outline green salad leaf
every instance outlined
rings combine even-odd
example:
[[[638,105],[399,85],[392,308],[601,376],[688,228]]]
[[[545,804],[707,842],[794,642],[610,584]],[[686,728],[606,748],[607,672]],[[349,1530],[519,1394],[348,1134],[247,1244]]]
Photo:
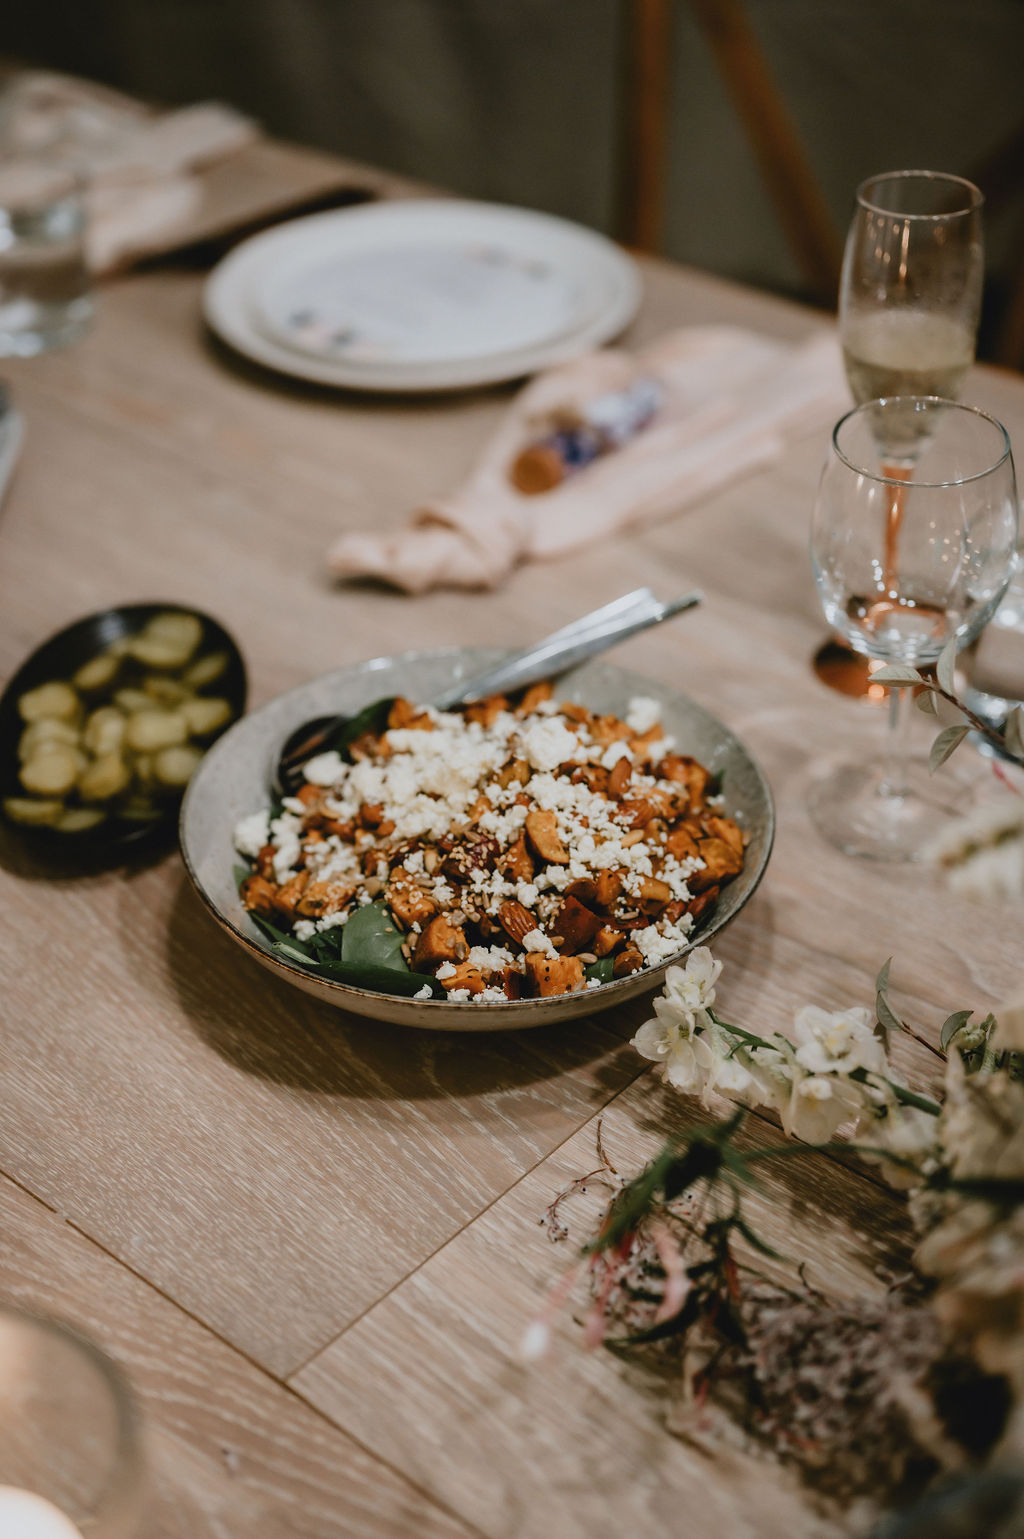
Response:
[[[614,957],[607,956],[585,966],[584,975],[587,980],[595,979],[602,984],[613,980]]]

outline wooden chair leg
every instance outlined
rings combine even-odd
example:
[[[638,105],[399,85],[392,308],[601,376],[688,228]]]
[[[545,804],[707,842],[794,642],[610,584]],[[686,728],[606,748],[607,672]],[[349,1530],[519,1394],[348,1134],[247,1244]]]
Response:
[[[671,50],[671,0],[624,0],[623,19],[625,66],[622,99],[623,130],[619,178],[617,230],[620,240],[637,250],[649,252],[659,249],[663,220]]]
[[[814,175],[813,169],[740,0],[690,0],[692,11],[713,52],[719,70],[753,151],[790,247],[812,297],[831,308],[835,305],[842,254],[841,242]]]

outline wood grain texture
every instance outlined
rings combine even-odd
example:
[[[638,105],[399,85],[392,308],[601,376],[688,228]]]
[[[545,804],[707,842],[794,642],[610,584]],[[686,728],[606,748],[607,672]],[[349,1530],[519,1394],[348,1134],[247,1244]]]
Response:
[[[358,1023],[271,980],[217,932],[188,892],[177,857],[92,873],[41,866],[8,835],[0,841],[0,1071],[4,1086],[0,1168],[273,1375],[299,1374],[303,1391],[489,1535],[540,1532],[544,1501],[568,1526],[545,1532],[627,1531],[634,1516],[659,1532],[699,1498],[725,1534],[759,1533],[757,1497],[659,1431],[659,1398],[600,1358],[576,1359],[531,1388],[507,1359],[513,1340],[553,1274],[534,1223],[554,1187],[589,1164],[593,1115],[644,1068],[626,1043],[644,1008],[508,1040],[435,1037]],[[418,400],[371,400],[277,379],[234,358],[204,335],[196,276],[168,268],[137,273],[104,287],[95,331],[69,352],[4,367],[28,426],[24,455],[0,516],[0,676],[57,626],[108,603],[165,597],[212,611],[233,631],[248,657],[254,704],[318,672],[379,653],[449,642],[517,644],[641,583],[667,596],[699,583],[708,596],[700,613],[622,646],[615,659],[689,692],[741,733],[766,769],[780,809],[778,843],[764,887],[721,942],[723,1011],[748,1025],[785,1030],[800,1003],[871,1003],[877,966],[892,953],[894,997],[929,1039],[951,1008],[993,1006],[1016,983],[1019,925],[1004,909],[955,901],[927,872],[862,866],[829,849],[810,828],[804,807],[809,776],[834,753],[862,751],[882,716],[825,691],[808,668],[824,629],[806,557],[810,509],[829,424],[810,422],[778,465],[659,525],[514,574],[497,594],[433,593],[414,599],[361,585],[337,590],[326,578],[322,554],[343,528],[396,523],[423,499],[456,486],[507,405],[510,387]],[[648,259],[643,308],[626,341],[643,341],[677,324],[727,321],[793,339],[825,323],[809,311]],[[807,1246],[839,1255],[828,1279],[840,1286],[869,1230],[889,1245],[878,1182],[837,1172],[827,1215],[803,1214]],[[994,371],[977,371],[968,394],[1024,431],[1024,384]],[[639,1086],[617,1100],[613,1123],[624,1161],[641,1155],[646,1102]],[[935,1062],[923,1046],[900,1041],[897,1061],[913,1084],[930,1085]],[[14,1254],[13,1275],[44,1299],[49,1266]],[[253,1368],[246,1393],[272,1419],[278,1391]],[[46,1255],[73,1268],[82,1242],[59,1228]],[[122,1331],[134,1332],[135,1279],[124,1283]],[[783,1481],[777,1512],[796,1515],[802,1498]],[[605,1473],[618,1481],[619,1503],[595,1494]],[[777,1531],[811,1533],[812,1518],[792,1516]],[[195,1354],[228,1352],[200,1332]],[[967,781],[984,782],[989,771],[965,759]]]
[[[294,1378],[295,1388],[342,1426],[401,1466],[493,1539],[608,1539],[627,1533],[680,1534],[680,1513],[699,1514],[700,1531],[751,1539],[804,1539],[835,1530],[815,1517],[795,1480],[766,1461],[731,1453],[714,1460],[664,1430],[676,1390],[671,1364],[584,1350],[571,1305],[557,1315],[552,1353],[539,1364],[526,1366],[518,1351],[523,1332],[573,1258],[599,1200],[597,1187],[559,1212],[571,1225],[570,1241],[553,1246],[539,1222],[555,1193],[596,1166],[595,1127],[590,1124]],[[881,1292],[884,1284],[874,1269],[904,1266],[907,1220],[900,1202],[828,1162],[762,1163],[763,1192],[745,1206],[758,1233],[795,1262],[807,1262],[809,1280],[839,1296]],[[694,1113],[648,1074],[614,1101],[603,1116],[603,1144],[616,1167],[631,1175],[653,1151],[665,1132],[692,1124]],[[782,1139],[756,1118],[748,1141],[759,1146]],[[358,1387],[372,1371],[382,1392],[368,1397]]]
[[[70,1321],[104,1348],[127,1374],[141,1406],[148,1469],[141,1532],[142,1539],[378,1539],[398,1539],[413,1532],[437,1539],[470,1539],[470,1530],[440,1509],[405,1478],[378,1461],[254,1366],[214,1337],[32,1197],[0,1177],[0,1298]]]

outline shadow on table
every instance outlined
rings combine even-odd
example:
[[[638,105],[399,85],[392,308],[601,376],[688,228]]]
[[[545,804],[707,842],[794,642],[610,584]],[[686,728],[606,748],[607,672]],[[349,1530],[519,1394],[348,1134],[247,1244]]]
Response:
[[[421,1031],[359,1018],[302,994],[252,961],[212,924],[183,876],[170,910],[166,967],[184,1012],[206,1045],[246,1073],[302,1091],[359,1099],[408,1100],[472,1096],[531,1085],[586,1069],[595,1106],[602,1104],[644,1070],[627,1040],[650,1012],[648,999],[634,1000],[611,1016],[588,1018],[522,1032],[480,1033]]]

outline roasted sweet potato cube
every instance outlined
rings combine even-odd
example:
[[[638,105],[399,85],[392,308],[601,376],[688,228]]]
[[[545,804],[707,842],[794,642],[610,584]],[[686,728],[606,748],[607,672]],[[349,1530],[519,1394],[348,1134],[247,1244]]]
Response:
[[[320,827],[326,836],[335,836],[344,842],[353,843],[356,825],[353,819],[344,821],[335,818],[324,819]]]
[[[499,855],[497,862],[497,871],[515,881],[531,881],[534,874],[534,861],[527,848],[525,836],[521,834],[510,847]]]
[[[601,925],[601,919],[575,897],[566,895],[552,922],[553,928],[562,939],[558,949],[565,955],[572,955],[589,949],[591,941]]]
[[[382,804],[363,803],[357,816],[361,826],[368,829],[376,830],[384,819],[384,808]]]
[[[241,901],[247,910],[268,919],[272,919],[276,913],[277,886],[258,874],[253,874],[242,882],[240,889]]]
[[[524,693],[516,709],[516,715],[524,717],[536,711],[538,705],[551,698],[553,693],[553,684],[549,681],[542,681],[529,687]]]
[[[454,973],[450,974],[439,980],[443,988],[449,992],[462,989],[468,989],[471,995],[476,995],[482,992],[486,986],[486,979],[478,967],[468,961],[464,961],[457,965]]]
[[[668,854],[680,862],[699,856],[698,842],[692,829],[684,824],[679,824],[669,832],[665,847]]]
[[[565,889],[565,896],[577,898],[580,903],[592,909],[598,902],[598,885],[596,880],[589,878],[574,880]]]
[[[703,828],[707,834],[722,840],[742,859],[744,848],[744,842],[742,830],[734,820],[720,815],[712,814],[705,817],[703,821]]]
[[[413,968],[418,971],[433,971],[444,962],[459,963],[465,960],[469,949],[463,930],[449,921],[444,913],[437,915],[424,927],[417,940],[413,956]]]
[[[627,741],[633,734],[628,725],[613,714],[606,714],[593,719],[590,724],[590,733],[594,742],[606,747],[616,741]]]
[[[718,885],[712,885],[692,899],[687,906],[687,911],[693,919],[695,925],[714,907],[719,895],[719,889]]]
[[[495,777],[497,784],[506,789],[514,780],[524,786],[530,778],[531,772],[529,763],[526,759],[517,757],[508,760]]]
[[[523,997],[526,986],[526,979],[523,974],[513,967],[506,967],[503,973],[503,985],[507,999],[516,1000]]]
[[[707,788],[711,778],[710,773],[697,761],[691,757],[672,754],[668,754],[657,765],[655,772],[659,778],[685,786],[688,794],[690,806],[694,811],[702,811],[706,798]]]
[[[623,871],[618,870],[605,870],[598,875],[596,885],[596,907],[609,913],[618,901],[622,893],[624,881]]]
[[[615,823],[628,830],[641,829],[649,822],[655,812],[647,798],[623,800],[613,816]]]
[[[345,908],[354,896],[356,891],[356,883],[336,879],[310,882],[296,906],[295,912],[301,917],[313,919],[326,917]]]
[[[641,755],[646,757],[651,744],[656,743],[664,737],[664,729],[660,721],[655,723],[643,733],[632,735],[629,740],[630,751],[635,755]]]
[[[388,729],[425,730],[433,730],[434,725],[427,713],[403,697],[396,698],[389,711],[387,722]]]
[[[310,880],[310,875],[308,871],[300,870],[277,890],[275,902],[275,908],[280,915],[290,920],[294,914],[297,903],[301,899]]]
[[[256,869],[258,874],[268,881],[274,880],[274,858],[277,850],[273,844],[267,842],[259,851],[256,857]]]
[[[387,883],[384,895],[385,901],[397,923],[405,930],[411,929],[414,924],[425,925],[438,913],[438,903],[414,882],[400,877],[396,872]]]
[[[561,714],[568,720],[581,724],[589,723],[592,714],[588,708],[576,702],[563,702],[560,707]]]
[[[324,788],[310,783],[306,783],[295,793],[296,799],[300,801],[307,810],[311,810],[321,804],[325,794]]]
[[[625,940],[625,933],[616,926],[608,925],[602,925],[595,934],[591,944],[591,948],[595,955],[599,958],[609,955],[622,946]]]
[[[561,841],[557,828],[557,821],[555,811],[536,809],[527,814],[525,822],[526,835],[536,854],[546,864],[568,864],[570,858]]]
[[[722,839],[709,837],[699,840],[699,854],[704,863],[704,869],[693,873],[687,880],[692,891],[702,891],[713,884],[726,881],[738,874],[742,868],[742,852],[738,853]]]
[[[635,947],[629,946],[617,956],[613,966],[613,976],[617,978],[627,976],[640,970],[644,965],[644,960],[641,952]]]
[[[538,927],[536,919],[521,903],[513,900],[502,903],[498,911],[499,922],[508,935],[517,945],[521,945],[525,936]]]
[[[672,897],[670,886],[662,880],[652,877],[644,877],[640,884],[639,895],[639,904],[645,914],[652,915],[659,914]]]
[[[493,695],[467,706],[463,713],[467,721],[478,723],[486,728],[490,727],[501,713],[509,709],[509,700],[503,695]]]
[[[525,960],[526,975],[533,997],[548,997],[577,991],[583,988],[585,981],[583,964],[575,957],[563,956],[552,958],[541,952],[527,953]]]

